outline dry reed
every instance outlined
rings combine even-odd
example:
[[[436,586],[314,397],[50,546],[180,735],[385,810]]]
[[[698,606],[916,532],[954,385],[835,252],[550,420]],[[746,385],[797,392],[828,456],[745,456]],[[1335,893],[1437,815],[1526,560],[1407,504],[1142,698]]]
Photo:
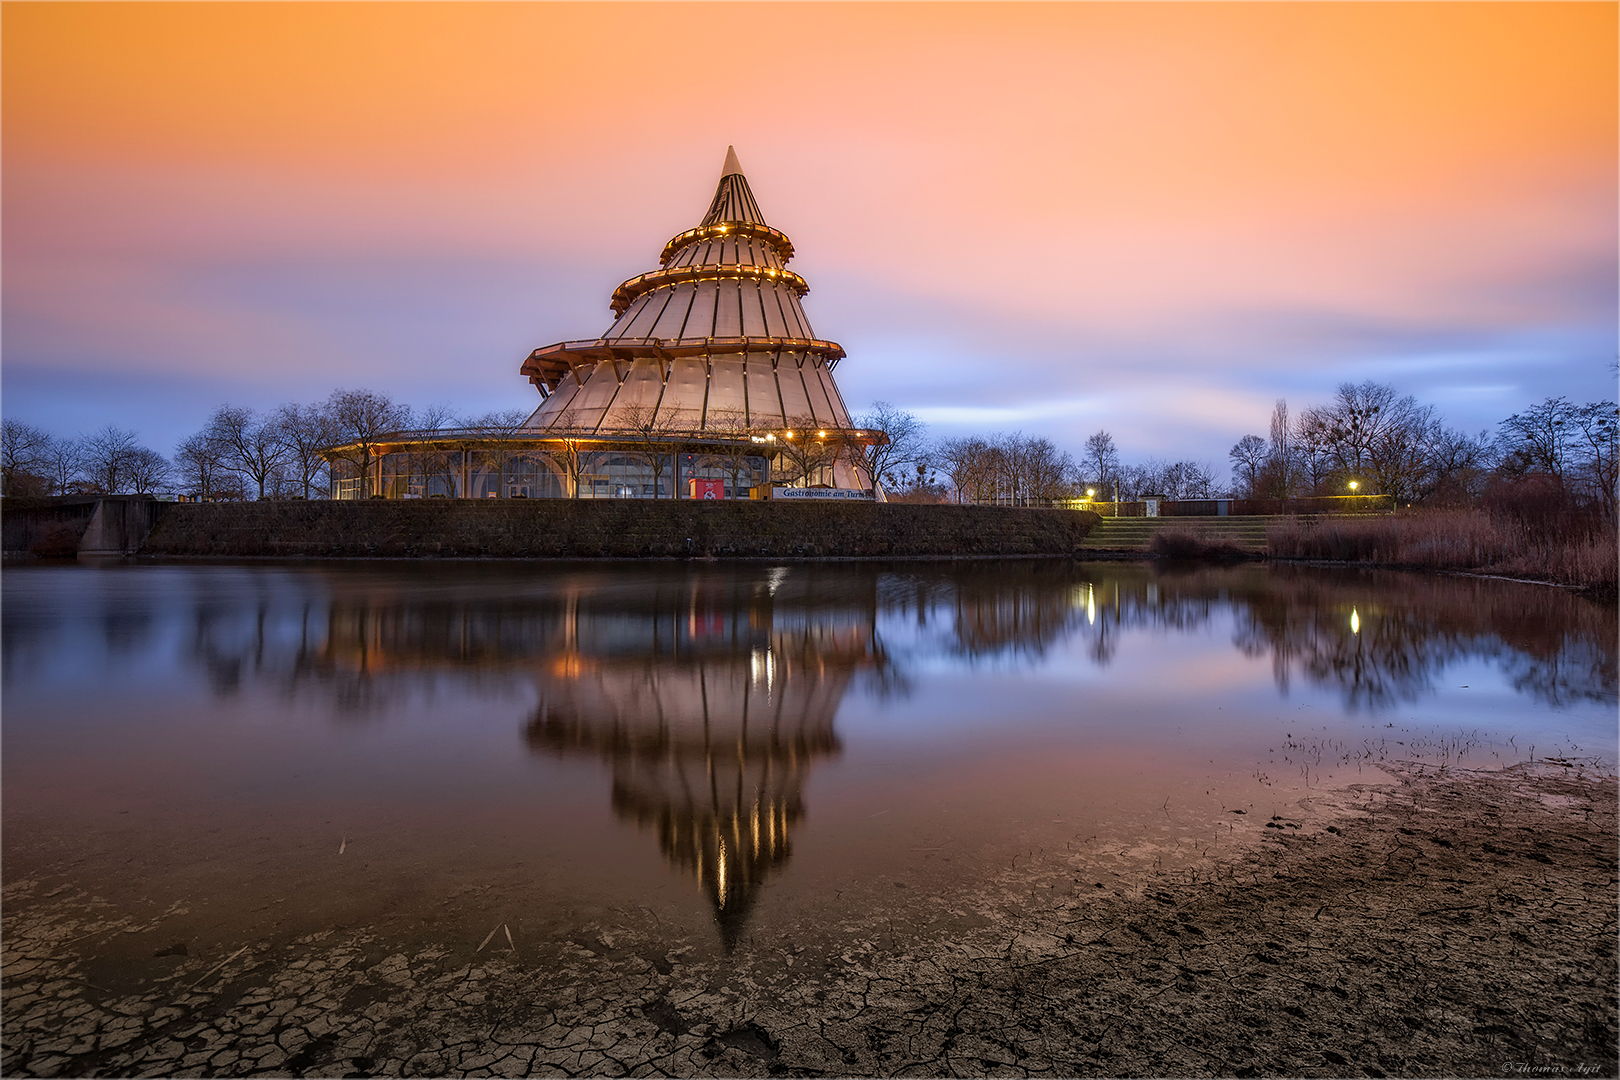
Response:
[[[1157,530],[1149,541],[1149,550],[1163,558],[1177,560],[1191,560],[1228,562],[1256,558],[1257,554],[1246,551],[1228,540],[1209,536],[1193,528],[1179,528],[1174,527]]]
[[[1331,560],[1486,573],[1559,583],[1614,594],[1620,570],[1615,524],[1585,521],[1570,526],[1566,521],[1544,525],[1477,510],[1429,510],[1367,518],[1288,519],[1268,528],[1267,551],[1271,557]]]

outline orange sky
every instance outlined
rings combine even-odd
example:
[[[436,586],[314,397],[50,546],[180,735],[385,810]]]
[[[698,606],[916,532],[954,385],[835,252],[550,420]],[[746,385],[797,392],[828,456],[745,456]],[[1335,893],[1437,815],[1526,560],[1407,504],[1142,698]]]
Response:
[[[1348,377],[1390,380],[1474,429],[1547,394],[1612,396],[1617,133],[1616,6],[1611,4],[7,4],[2,7],[6,413],[85,426],[140,385],[162,386],[152,431],[193,431],[219,399],[266,406],[355,384],[482,409],[531,401],[515,366],[532,346],[601,332],[612,287],[653,264],[664,241],[702,216],[727,145],[734,143],[766,217],[795,240],[815,328],[850,351],[838,375],[853,408],[887,397],[947,427],[1038,430],[1073,448],[1099,425],[1115,431],[1128,455],[1190,455],[1216,461],[1284,395],[1306,405]]]

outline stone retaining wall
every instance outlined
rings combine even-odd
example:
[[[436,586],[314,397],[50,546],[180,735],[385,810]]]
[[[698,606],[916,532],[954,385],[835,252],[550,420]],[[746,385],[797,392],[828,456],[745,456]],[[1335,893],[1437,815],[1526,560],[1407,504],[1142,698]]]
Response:
[[[158,516],[169,506],[148,496],[89,496],[57,497],[10,497],[0,500],[0,528],[3,532],[3,548],[6,555],[71,558],[78,554],[124,555],[138,550]]]
[[[1001,508],[976,506],[821,503],[806,505],[748,501],[542,500],[373,500],[358,502],[299,501],[168,505],[139,553],[179,557],[633,558],[642,557],[966,557],[1068,555],[1076,551],[1098,518],[1088,511]]]

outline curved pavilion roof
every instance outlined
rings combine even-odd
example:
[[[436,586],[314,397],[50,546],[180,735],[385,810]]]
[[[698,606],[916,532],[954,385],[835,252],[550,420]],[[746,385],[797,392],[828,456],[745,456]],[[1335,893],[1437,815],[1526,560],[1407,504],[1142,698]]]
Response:
[[[845,351],[835,343],[817,338],[799,303],[809,285],[786,266],[794,252],[790,239],[766,223],[732,148],[728,147],[724,168],[711,205],[697,226],[674,237],[663,248],[659,268],[624,281],[612,294],[613,325],[597,339],[559,343],[533,351],[521,369],[547,400],[525,426],[529,431],[596,433],[648,428],[687,432],[806,426],[847,431],[851,424],[831,371]]]

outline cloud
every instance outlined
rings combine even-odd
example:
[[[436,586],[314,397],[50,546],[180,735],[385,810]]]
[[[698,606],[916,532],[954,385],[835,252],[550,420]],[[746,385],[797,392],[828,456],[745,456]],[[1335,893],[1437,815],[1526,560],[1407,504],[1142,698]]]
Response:
[[[263,407],[352,385],[478,411],[536,400],[515,366],[533,346],[600,333],[618,281],[653,267],[663,242],[703,214],[727,143],[735,143],[766,216],[794,239],[814,327],[850,350],[837,378],[852,409],[883,398],[926,417],[939,434],[1021,429],[1074,449],[1097,426],[1113,430],[1130,456],[1220,458],[1241,433],[1260,430],[1277,396],[1305,406],[1346,380],[1381,379],[1443,406],[1452,424],[1474,430],[1542,396],[1609,397],[1617,338],[1615,11],[1606,5],[906,5],[760,5],[626,9],[612,5],[11,5],[5,16],[4,379],[8,415],[80,417],[91,403],[183,433],[226,397]],[[702,53],[723,28],[728,40],[774,41],[781,63],[816,76],[703,74],[692,86],[726,88],[728,108],[698,107],[670,81],[666,57]]]

